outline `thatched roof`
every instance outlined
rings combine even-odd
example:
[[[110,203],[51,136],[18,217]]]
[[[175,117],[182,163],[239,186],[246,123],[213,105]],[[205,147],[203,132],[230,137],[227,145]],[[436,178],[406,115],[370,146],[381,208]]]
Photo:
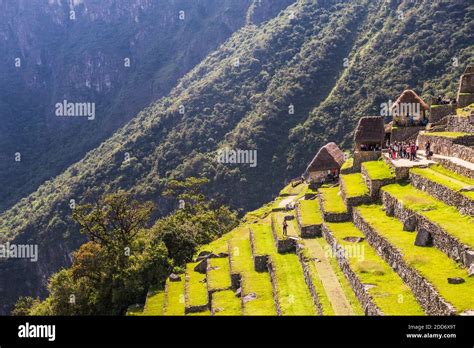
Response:
[[[417,103],[420,104],[420,111],[426,110],[430,109],[429,108],[428,104],[423,101],[413,90],[405,90],[391,106],[391,110],[398,106],[397,105],[402,103],[407,104]]]
[[[321,148],[310,163],[307,168],[305,172],[306,173],[318,171],[322,171],[335,169],[339,169],[345,161],[345,157],[342,151],[334,142],[330,142]]]
[[[359,119],[357,127],[354,134],[354,143],[382,143],[385,137],[385,130],[383,118],[380,116],[367,116]]]

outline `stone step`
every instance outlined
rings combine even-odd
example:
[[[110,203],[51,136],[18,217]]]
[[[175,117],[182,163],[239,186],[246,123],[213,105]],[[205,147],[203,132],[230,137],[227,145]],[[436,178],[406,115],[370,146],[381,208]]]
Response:
[[[341,195],[340,190],[338,186],[323,188],[318,189],[318,196],[320,208],[323,216],[324,221],[331,222],[337,222],[346,221],[350,220],[350,214],[344,201]]]
[[[453,207],[446,204],[435,198],[427,193],[417,189],[411,185],[405,184],[393,184],[382,187],[382,201],[387,215],[397,217],[404,225],[405,230],[410,231],[418,231],[419,238],[419,242],[428,245],[432,244],[446,254],[455,261],[461,262],[465,267],[469,267],[474,261],[474,218],[462,214]]]
[[[468,178],[446,169],[438,165],[433,165],[428,168],[412,168],[410,171],[410,181],[413,186],[421,190],[426,192],[447,204],[455,207],[463,214],[474,216],[474,179]]]
[[[321,236],[321,226],[323,221],[319,204],[319,199],[314,199],[308,200],[300,200],[295,207],[296,219],[300,233],[301,238],[312,238],[316,237]]]
[[[410,289],[403,281],[366,241],[363,233],[351,222],[344,222],[340,223],[323,223],[323,236],[331,247],[332,257],[336,258],[342,271],[351,285],[358,299],[362,305],[366,315],[423,315],[424,311],[418,303]]]
[[[415,245],[416,234],[408,232],[403,230],[403,224],[396,218],[386,216],[382,206],[378,205],[358,206],[354,211],[354,224],[364,233],[368,242],[377,252],[400,276],[412,290],[418,301],[423,307],[427,314],[434,315],[449,315],[466,313],[474,309],[474,278],[468,276],[468,271],[451,259],[441,251],[432,247],[423,247]],[[451,284],[447,279],[461,279],[462,284]]]

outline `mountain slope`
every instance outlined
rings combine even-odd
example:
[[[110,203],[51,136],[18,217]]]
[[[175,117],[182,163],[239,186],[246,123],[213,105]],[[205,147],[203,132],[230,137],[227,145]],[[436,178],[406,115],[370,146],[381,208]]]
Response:
[[[212,195],[236,208],[251,209],[272,198],[284,181],[300,174],[315,150],[330,138],[348,146],[355,118],[365,114],[377,112],[377,107],[387,98],[395,98],[405,87],[423,83],[421,93],[426,95],[436,90],[436,94],[449,90],[463,69],[472,46],[469,40],[451,40],[449,45],[429,39],[441,32],[449,38],[469,37],[472,26],[472,7],[465,4],[444,4],[431,6],[431,2],[425,1],[415,4],[393,1],[386,7],[383,2],[357,1],[338,2],[322,1],[301,1],[289,7],[276,18],[258,26],[249,23],[183,78],[168,96],[142,111],[137,117],[77,163],[52,180],[46,182],[33,194],[19,202],[0,216],[1,241],[34,242],[40,243],[40,261],[36,264],[7,261],[0,264],[0,276],[18,287],[1,288],[0,296],[5,300],[4,310],[21,294],[41,294],[48,275],[69,262],[68,254],[84,241],[70,218],[70,200],[82,201],[121,187],[145,199],[151,199],[158,203],[160,214],[166,214],[176,203],[159,197],[164,183],[169,178],[193,175],[209,177],[212,181]],[[254,169],[248,165],[230,165],[217,162],[217,150],[224,147],[258,151],[258,164]],[[421,64],[410,63],[417,53],[428,49],[427,57],[433,57],[433,68],[420,68]],[[458,68],[450,65],[453,55],[461,58]],[[403,21],[396,19],[400,9],[404,14]],[[291,104],[295,113],[288,113]],[[347,56],[349,67],[343,64]]]
[[[231,1],[201,0],[196,1],[138,0],[124,2],[87,0],[74,2],[33,0],[29,1],[1,1],[0,6],[0,73],[3,82],[0,88],[0,113],[2,120],[0,127],[0,182],[9,184],[0,186],[0,212],[35,190],[42,182],[55,176],[84,156],[86,152],[96,147],[150,103],[167,94],[179,79],[236,31],[250,21],[265,22],[289,4],[288,0],[273,1],[270,5],[263,1],[257,7],[254,0]],[[91,120],[55,117],[55,104],[62,101],[96,103],[96,118]],[[17,153],[21,154],[21,161],[14,161]],[[73,20],[70,11],[75,11]]]

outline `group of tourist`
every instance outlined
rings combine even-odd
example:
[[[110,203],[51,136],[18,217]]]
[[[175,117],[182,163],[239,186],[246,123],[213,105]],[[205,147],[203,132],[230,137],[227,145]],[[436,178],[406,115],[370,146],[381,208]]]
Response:
[[[415,161],[417,158],[416,153],[418,149],[418,146],[414,143],[416,142],[394,142],[394,143],[390,145],[389,150],[390,156],[392,160],[399,159],[408,159],[411,161]]]

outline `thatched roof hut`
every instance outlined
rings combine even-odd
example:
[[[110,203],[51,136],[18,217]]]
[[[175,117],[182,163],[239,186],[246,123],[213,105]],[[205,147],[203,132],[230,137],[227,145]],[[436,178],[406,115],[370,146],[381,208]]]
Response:
[[[381,116],[367,116],[359,119],[357,127],[354,134],[354,141],[357,149],[362,144],[370,145],[368,144],[382,144],[384,140],[385,136],[385,130],[384,121]]]
[[[305,174],[312,172],[332,170],[336,169],[340,169],[345,160],[345,157],[342,151],[334,142],[330,142],[321,148],[310,163],[306,169]]]
[[[419,116],[424,115],[426,110],[429,110],[429,105],[420,98],[415,91],[411,90],[405,90],[392,105],[390,111],[393,116],[406,116],[408,112],[413,115],[416,111],[409,109],[419,103],[419,111],[420,115],[416,115]]]

